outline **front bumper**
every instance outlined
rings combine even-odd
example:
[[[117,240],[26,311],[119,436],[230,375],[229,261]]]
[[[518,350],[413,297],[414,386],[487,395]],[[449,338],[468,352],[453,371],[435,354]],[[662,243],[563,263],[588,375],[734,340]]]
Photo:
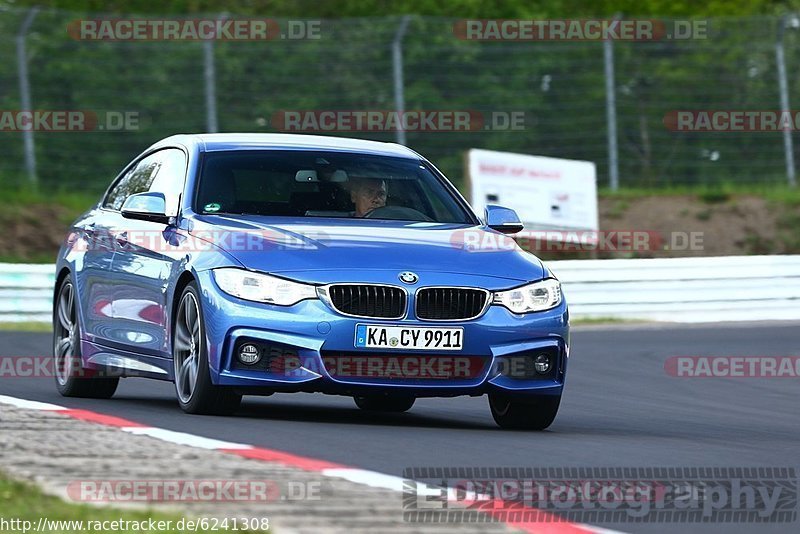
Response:
[[[319,300],[306,300],[288,308],[244,301],[228,295],[218,289],[209,271],[200,275],[212,382],[218,385],[234,387],[246,394],[300,391],[352,395],[394,391],[419,397],[474,395],[496,392],[517,396],[534,395],[560,395],[563,388],[569,352],[569,320],[566,302],[551,311],[516,316],[501,306],[492,306],[478,319],[467,321],[430,322],[415,319],[412,312],[402,320],[363,319],[341,315]],[[451,351],[417,351],[409,352],[355,348],[355,331],[358,324],[459,327],[464,329],[464,347],[456,354]],[[359,356],[391,358],[420,357],[429,361],[466,358],[479,365],[467,376],[452,376],[447,378],[366,376],[362,373],[341,374],[331,362],[339,358],[359,361]],[[247,368],[236,361],[235,349],[245,341],[289,350],[300,364],[278,372],[274,366]],[[555,359],[552,371],[545,376],[508,376],[509,363],[543,350]]]

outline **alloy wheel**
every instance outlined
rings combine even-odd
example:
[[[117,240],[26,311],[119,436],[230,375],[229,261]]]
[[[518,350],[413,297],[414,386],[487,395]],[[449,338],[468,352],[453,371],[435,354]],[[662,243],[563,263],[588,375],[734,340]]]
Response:
[[[76,309],[74,301],[74,286],[69,282],[62,284],[57,303],[57,320],[55,326],[54,347],[54,370],[58,383],[65,386],[75,367],[74,357],[77,342],[76,333]]]
[[[187,292],[181,300],[176,319],[174,350],[173,354],[176,389],[182,403],[188,403],[191,399],[196,388],[199,370],[199,360],[201,349],[201,327],[197,300],[192,292]]]

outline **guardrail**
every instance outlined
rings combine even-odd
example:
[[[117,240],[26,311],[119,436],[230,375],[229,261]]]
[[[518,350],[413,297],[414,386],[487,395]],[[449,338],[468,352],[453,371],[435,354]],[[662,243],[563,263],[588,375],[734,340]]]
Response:
[[[43,321],[50,322],[52,315],[52,304],[55,273],[55,266],[51,264],[0,264],[0,322],[10,322]]]
[[[682,322],[710,322],[756,320],[800,320],[800,256],[736,256],[731,257],[552,261],[547,264],[561,280],[570,306],[572,317],[576,319],[606,318]],[[0,264],[0,322],[51,321],[54,265]]]
[[[800,256],[746,256],[656,259],[578,260],[548,262],[549,266],[561,281],[574,318],[611,318],[682,322],[704,322],[770,320],[800,320]]]

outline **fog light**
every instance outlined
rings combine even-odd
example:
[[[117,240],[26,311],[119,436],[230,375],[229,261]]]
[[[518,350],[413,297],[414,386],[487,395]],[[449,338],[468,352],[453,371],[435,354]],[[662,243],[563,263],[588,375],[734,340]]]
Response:
[[[257,346],[253,344],[248,343],[240,346],[238,354],[238,358],[241,363],[248,365],[252,365],[257,363],[261,358],[261,356]]]
[[[541,374],[547,374],[550,370],[551,366],[550,357],[545,354],[541,354],[536,357],[534,362],[534,366],[536,371]]]

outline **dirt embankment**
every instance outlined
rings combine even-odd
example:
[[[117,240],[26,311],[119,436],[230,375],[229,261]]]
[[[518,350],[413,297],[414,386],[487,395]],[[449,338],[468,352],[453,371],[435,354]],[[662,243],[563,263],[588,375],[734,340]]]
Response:
[[[0,215],[0,262],[18,262],[51,263],[55,261],[58,250],[70,223],[78,214],[66,207],[55,204],[38,204],[34,205],[15,205]]]
[[[753,196],[710,196],[706,198],[686,195],[682,196],[647,197],[632,199],[603,198],[600,202],[600,226],[602,230],[622,230],[649,231],[660,237],[662,246],[643,251],[635,250],[628,254],[618,254],[617,257],[660,257],[768,254],[787,254],[800,253],[800,205],[772,201]]]
[[[593,251],[568,247],[564,250],[540,249],[536,252],[546,259],[703,256],[763,254],[800,254],[800,204],[771,201],[753,196],[731,196],[723,195],[702,197],[683,195],[630,198],[606,197],[599,201],[600,229],[607,233],[605,244],[612,244],[611,250],[601,241],[601,250]],[[69,224],[78,214],[73,210],[57,204],[37,204],[24,206],[15,206],[0,215],[0,262],[53,262]],[[625,239],[631,240],[631,232],[648,234],[646,246],[627,246]]]

